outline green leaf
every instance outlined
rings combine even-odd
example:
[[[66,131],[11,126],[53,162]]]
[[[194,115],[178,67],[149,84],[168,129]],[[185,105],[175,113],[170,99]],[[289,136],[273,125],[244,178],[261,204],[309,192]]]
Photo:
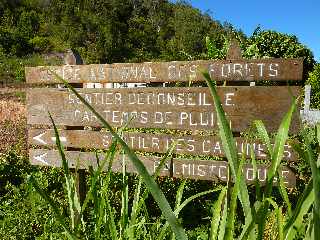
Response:
[[[64,152],[64,148],[61,143],[59,135],[58,130],[50,113],[49,112],[49,116],[51,121],[54,128],[55,135],[56,139],[56,144],[60,155],[62,160],[63,169],[65,174],[65,180],[67,192],[70,213],[71,223],[72,229],[74,230],[76,226],[78,226],[79,222],[81,219],[81,207],[76,188],[76,185],[72,175],[70,172],[67,159],[66,158]]]
[[[107,171],[107,175],[109,175],[111,171],[111,169],[112,163],[116,153],[117,141],[112,141],[112,142],[108,150],[105,154],[103,161],[99,164],[97,168],[93,173],[90,180],[91,181],[90,188],[89,188],[85,199],[82,205],[81,211],[81,215],[85,211],[90,200],[92,197],[93,199],[96,194],[96,185],[99,180],[100,175],[105,167],[106,164],[108,164]],[[108,179],[105,183],[107,187],[108,185]],[[97,163],[99,159],[97,155]]]
[[[179,214],[184,207],[188,204],[195,199],[213,192],[221,190],[221,188],[219,187],[211,190],[201,192],[191,196],[181,203],[182,204],[176,205],[174,212],[177,217],[178,217]],[[166,229],[167,227],[167,223],[163,226],[158,238],[156,239],[164,239],[167,233]],[[182,191],[184,187],[185,182],[181,184],[179,188],[180,188],[180,193],[177,194],[176,199],[177,203],[180,202],[180,195],[182,198]]]
[[[215,188],[215,189],[204,191],[196,194],[188,198],[184,201],[175,209],[174,213],[175,213],[177,217],[178,215],[183,208],[189,203],[195,199],[208,194],[213,192],[221,190],[221,188]]]
[[[294,112],[296,108],[296,103],[294,100],[291,105],[289,110],[284,117],[280,125],[276,136],[275,141],[274,147],[272,152],[272,156],[271,161],[272,159],[271,167],[268,172],[267,194],[267,198],[268,197],[272,189],[273,181],[274,176],[275,176],[281,161],[283,158],[284,146],[286,143],[288,137],[288,133],[290,128],[291,119]]]
[[[253,171],[254,177],[254,182],[256,190],[255,189],[256,195],[256,200],[260,201],[262,200],[261,191],[260,182],[258,177],[258,173],[256,160],[255,155],[254,148],[252,144],[250,144],[250,154]]]
[[[217,120],[219,131],[219,135],[221,139],[224,151],[228,160],[229,165],[231,170],[232,176],[237,176],[237,171],[239,166],[239,162],[237,150],[234,138],[224,111],[213,80],[211,80],[210,75],[206,72],[202,73],[205,78],[208,85],[213,98],[216,114],[217,112]],[[239,180],[239,198],[243,208],[246,219],[246,222],[251,222],[252,216],[248,191],[243,175],[241,175]]]
[[[278,238],[279,240],[283,240],[284,239],[283,234],[283,220],[282,211],[282,207],[278,207],[277,203],[271,199],[269,198],[267,198],[263,201],[266,201],[270,203],[273,207],[276,214],[278,233]]]
[[[224,200],[223,207],[222,215],[219,225],[218,240],[223,240],[224,236],[225,236],[225,232],[227,220],[228,204],[228,202],[227,195]]]
[[[292,209],[290,201],[284,184],[283,176],[281,174],[281,170],[279,170],[277,174],[278,183],[279,187],[280,193],[283,199],[286,204],[288,215],[292,215]]]
[[[75,240],[78,239],[74,233],[70,230],[65,221],[63,216],[62,216],[58,207],[47,193],[40,187],[38,183],[34,178],[33,176],[29,176],[28,180],[32,185],[40,196],[49,204],[55,215],[58,221],[66,232],[69,239]]]
[[[126,167],[125,156],[126,155],[122,154],[123,159],[122,160],[122,168],[123,166],[122,175],[122,182],[121,199],[121,203],[120,222],[120,238],[124,238],[125,230],[127,227],[129,220],[128,222],[129,210],[129,201],[128,190],[129,192],[128,185],[128,177],[126,174]]]
[[[181,202],[183,195],[184,190],[186,183],[187,180],[185,178],[180,185],[176,194],[175,210],[176,209],[181,205]],[[178,217],[177,214],[176,216]]]
[[[242,173],[244,158],[243,158],[240,163],[237,173],[234,186],[232,190],[231,196],[230,205],[226,227],[224,239],[229,240],[229,239],[232,240],[234,236],[233,237],[234,230],[234,226],[236,210],[237,202],[237,197],[239,190],[239,185],[242,174]]]
[[[226,197],[227,189],[225,186],[221,191],[219,195],[218,200],[213,204],[212,211],[213,212],[211,220],[210,236],[209,239],[212,240],[216,240],[218,235],[218,231],[219,225],[221,218],[222,213],[221,210],[223,206],[224,200]]]
[[[318,226],[320,226],[320,169],[317,163],[319,161],[320,157],[319,151],[320,147],[320,124],[317,124],[316,127],[317,148],[318,152],[318,156],[309,159],[310,164],[311,168],[313,182],[314,198],[314,203],[313,216],[314,226],[317,226],[313,228],[314,231],[314,239],[320,239],[320,229]],[[312,144],[308,144],[307,149],[308,147],[308,151],[312,152],[311,145]]]
[[[273,151],[270,139],[266,129],[265,126],[261,120],[255,120],[253,123],[257,130],[258,136],[262,142],[262,143],[266,145],[267,149],[267,155],[271,160],[271,157],[273,153]]]
[[[275,143],[273,148],[270,152],[271,147],[270,141],[267,133],[262,123],[256,122],[257,129],[260,136],[262,140],[267,146],[268,152],[272,153],[271,154],[271,166],[268,170],[266,188],[264,196],[265,200],[269,198],[271,194],[273,186],[273,180],[276,175],[282,159],[283,158],[284,146],[287,140],[292,116],[296,108],[296,104],[295,99],[290,107],[289,111],[285,115],[281,122],[275,139]],[[266,218],[269,207],[269,202],[264,200],[262,205],[259,209],[257,214],[261,216],[258,219],[258,239],[263,239],[264,230],[266,222]]]
[[[140,211],[140,207],[141,195],[142,185],[143,181],[141,177],[138,177],[138,182],[136,185],[135,189],[134,196],[130,218],[129,227],[127,232],[129,240],[134,238],[135,225],[137,220],[137,217]]]
[[[313,219],[313,222],[314,226],[320,226],[320,168],[318,168],[317,163],[318,160],[320,156],[318,152],[318,156],[317,157],[314,153],[314,149],[312,149],[312,144],[310,140],[308,140],[312,137],[308,135],[311,134],[307,131],[305,131],[304,134],[304,138],[306,149],[306,155],[308,159],[311,169],[313,185],[314,197]],[[319,145],[320,141],[319,136],[320,126],[318,123],[315,128],[316,134],[316,139],[317,145],[316,147],[319,152],[319,150]],[[313,230],[313,238],[316,239],[320,238],[320,228],[318,227],[314,227]]]
[[[105,196],[106,209],[107,215],[106,213],[107,220],[107,224],[110,235],[112,240],[118,240],[119,238],[117,233],[117,229],[114,217],[115,216],[115,212],[112,209],[109,199],[107,197],[109,196]]]
[[[138,200],[137,198],[137,203],[132,213],[130,220],[130,225],[132,226],[136,224],[136,220],[137,216],[142,209],[142,207],[145,203],[145,201],[147,198],[149,194],[149,190],[145,189],[142,195]],[[173,142],[168,149],[165,154],[161,159],[159,164],[155,170],[153,176],[154,179],[156,179],[160,173],[163,168],[163,167],[170,157],[171,157],[176,145],[176,142]],[[167,223],[162,229],[159,235],[158,234],[158,239],[162,239],[166,236],[165,235],[167,232],[166,227],[167,229]],[[139,183],[141,179],[142,180],[140,176],[139,178]],[[147,213],[148,212],[145,212],[145,216]]]
[[[305,189],[302,196],[299,199],[296,207],[293,213],[289,218],[286,223],[284,227],[284,233],[285,239],[291,240],[295,239],[295,236],[297,232],[297,229],[303,227],[303,223],[304,217],[308,212],[314,201],[314,195],[312,182],[311,180]]]

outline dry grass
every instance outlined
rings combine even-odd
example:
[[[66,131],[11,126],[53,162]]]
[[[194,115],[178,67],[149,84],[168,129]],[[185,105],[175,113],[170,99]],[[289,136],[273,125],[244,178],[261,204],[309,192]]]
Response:
[[[20,102],[15,101],[15,100],[10,99],[8,100],[0,100],[0,124],[2,124],[4,122],[9,121],[16,122],[21,120],[21,118],[24,118],[26,114],[26,110],[24,105]]]
[[[0,97],[0,153],[4,153],[11,147],[17,144],[21,145],[22,149],[26,149],[26,108],[23,100],[19,97],[13,92],[7,93],[1,92]]]

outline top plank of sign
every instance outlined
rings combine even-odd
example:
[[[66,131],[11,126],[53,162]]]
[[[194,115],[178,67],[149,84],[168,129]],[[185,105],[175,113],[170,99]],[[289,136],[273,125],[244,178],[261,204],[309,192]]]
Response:
[[[130,82],[134,83],[167,82],[175,82],[204,81],[201,71],[208,71],[212,79],[218,81],[257,81],[261,80],[278,81],[288,81],[286,80],[298,81],[302,80],[303,64],[303,59],[253,59],[249,60],[241,59],[233,60],[209,60],[187,61],[161,62],[129,63],[100,64],[82,65],[44,66],[26,68],[26,77],[27,83],[39,83],[48,84],[61,83],[56,74],[71,83],[87,83],[91,82],[100,83],[113,83]]]
[[[298,81],[302,80],[303,70],[303,59],[281,59],[277,58],[259,59],[242,59],[240,46],[236,41],[232,41],[227,56],[227,60],[209,60],[187,61],[159,62],[129,63],[100,64],[82,65],[44,66],[26,68],[26,77],[27,83],[39,83],[47,84],[62,83],[57,75],[71,83],[117,83],[126,82],[139,83],[162,82],[174,82],[205,81],[201,72],[206,71],[210,74],[211,78],[216,81],[254,81],[258,80],[281,81],[288,81],[286,80]]]

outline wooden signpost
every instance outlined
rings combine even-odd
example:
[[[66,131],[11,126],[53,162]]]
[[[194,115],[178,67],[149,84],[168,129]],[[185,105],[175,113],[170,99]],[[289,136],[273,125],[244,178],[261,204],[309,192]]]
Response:
[[[123,137],[130,147],[136,151],[152,153],[165,153],[173,142],[176,143],[174,152],[178,154],[176,158],[172,159],[161,172],[161,175],[209,180],[219,179],[225,181],[228,175],[227,162],[189,159],[185,156],[195,155],[225,157],[219,137],[208,133],[217,132],[216,114],[209,90],[205,87],[145,87],[147,88],[91,89],[79,88],[78,92],[114,127],[120,127],[129,121],[129,128],[149,129],[148,133],[136,131],[124,132]],[[268,80],[273,81],[302,81],[302,59],[257,59],[253,60],[237,59],[228,60],[177,62],[104,64],[100,65],[72,65],[26,68],[27,84],[56,84],[61,82],[50,71],[56,73],[71,83],[135,83],[205,81],[199,70],[207,70],[215,81],[227,81],[231,84],[235,85],[239,82]],[[47,166],[61,166],[61,161],[56,150],[49,150],[55,147],[55,138],[48,112],[52,115],[56,125],[64,128],[60,131],[61,141],[67,150],[70,167],[75,168],[77,158],[81,168],[98,165],[93,149],[107,149],[111,141],[111,134],[100,129],[101,125],[97,119],[68,89],[46,88],[32,88],[27,91],[27,122],[30,127],[28,134],[30,160],[32,164]],[[249,128],[253,120],[262,119],[270,133],[276,131],[281,121],[291,104],[292,96],[298,96],[302,90],[298,86],[224,86],[217,87],[225,111],[228,117],[233,133],[242,132]],[[255,140],[250,142],[243,137],[237,137],[236,141],[239,155],[250,158],[250,146],[252,146],[257,159],[267,159],[266,148],[261,142]],[[159,163],[159,158],[154,156],[140,156],[151,174]],[[285,184],[289,187],[295,186],[295,175],[285,166],[281,171]],[[288,161],[295,161],[296,157],[290,145],[286,144],[283,157]],[[268,166],[261,164],[258,168],[258,178],[261,183],[265,182]],[[243,172],[247,181],[252,182],[253,170],[250,165],[245,165]],[[164,134],[152,133],[151,129],[173,129],[178,134]],[[292,123],[291,132],[296,132],[299,127],[299,118],[295,116]],[[114,171],[121,170],[122,156],[118,156],[113,167]],[[69,130],[84,126],[95,127],[84,130]],[[135,172],[128,160],[128,171]],[[195,134],[200,130],[204,135]],[[180,159],[179,154],[185,154]]]

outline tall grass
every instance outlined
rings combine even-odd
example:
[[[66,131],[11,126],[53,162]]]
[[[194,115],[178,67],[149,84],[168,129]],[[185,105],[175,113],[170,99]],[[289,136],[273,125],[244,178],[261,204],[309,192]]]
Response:
[[[303,132],[302,136],[305,143],[295,146],[302,158],[308,160],[312,171],[312,182],[307,187],[304,193],[299,200],[297,206],[293,212],[291,210],[292,207],[284,187],[283,180],[278,172],[283,158],[284,146],[287,140],[292,116],[296,108],[296,100],[293,99],[291,107],[282,120],[276,135],[274,145],[272,146],[270,138],[262,121],[255,121],[254,125],[261,140],[266,146],[267,150],[267,154],[271,163],[268,173],[266,185],[261,199],[257,198],[251,204],[248,197],[248,189],[241,176],[241,167],[230,127],[227,120],[215,87],[215,82],[211,80],[209,73],[203,73],[212,94],[216,112],[219,132],[232,174],[237,179],[230,200],[225,202],[220,201],[221,205],[227,204],[229,211],[224,211],[221,213],[223,218],[227,212],[227,219],[232,219],[237,197],[240,201],[245,215],[245,223],[240,234],[239,239],[263,239],[265,234],[267,217],[271,214],[275,214],[277,219],[278,239],[296,239],[296,229],[306,228],[303,219],[309,211],[312,204],[313,206],[313,221],[309,221],[307,228],[308,231],[303,231],[303,235],[315,239],[320,239],[320,228],[319,220],[320,214],[319,210],[320,196],[320,165],[319,156],[315,152],[319,152],[320,132],[320,126],[316,127],[316,135],[315,139],[316,144],[312,145],[311,142],[312,137]],[[272,190],[274,186],[273,182],[275,177],[277,177],[278,186],[284,201],[286,209],[288,209],[286,216],[282,216],[282,207],[277,205],[272,198]],[[223,222],[222,231],[225,239],[232,239],[235,237],[233,233],[233,219],[227,223]],[[252,154],[252,162],[255,167],[255,158]],[[317,192],[317,197],[313,196]]]
[[[242,173],[242,166],[245,160],[238,156],[234,138],[216,90],[215,83],[210,78],[209,73],[203,73],[205,77],[213,98],[221,141],[227,157],[232,178],[236,179],[234,183],[228,182],[226,187],[219,188],[201,192],[182,201],[183,193],[185,189],[185,180],[180,186],[176,195],[176,203],[172,209],[163,193],[155,181],[155,177],[159,174],[161,168],[173,150],[173,147],[161,161],[160,165],[156,170],[154,176],[150,175],[136,154],[128,146],[117,132],[100,116],[98,112],[79,95],[77,91],[64,80],[59,78],[100,121],[104,128],[108,129],[114,138],[113,142],[107,151],[104,158],[95,170],[90,167],[90,186],[84,203],[81,205],[77,196],[74,179],[70,172],[63,148],[59,139],[58,131],[52,118],[52,123],[55,130],[57,145],[62,161],[65,174],[66,191],[65,195],[68,200],[69,211],[68,217],[64,216],[56,205],[42,189],[34,178],[30,176],[30,181],[39,194],[49,203],[69,239],[84,239],[88,238],[105,239],[187,239],[187,235],[178,220],[180,211],[194,199],[214,191],[220,191],[219,197],[213,205],[210,229],[209,239],[264,239],[266,230],[266,223],[271,215],[276,218],[277,239],[295,239],[298,234],[314,239],[320,239],[319,217],[320,203],[319,197],[320,177],[318,155],[314,150],[318,151],[320,139],[320,126],[316,127],[313,135],[307,130],[302,135],[304,142],[292,146],[297,150],[301,157],[309,161],[312,171],[312,180],[309,184],[293,210],[288,195],[284,187],[283,180],[278,172],[283,157],[284,147],[287,140],[291,119],[296,107],[295,99],[281,122],[273,145],[262,121],[255,121],[254,125],[260,139],[267,147],[267,152],[270,162],[270,167],[265,188],[260,187],[258,183],[255,156],[251,148],[251,160],[255,171],[257,192],[256,199],[249,200],[249,191]],[[128,184],[126,175],[125,163],[123,169],[120,218],[116,216],[116,211],[110,200],[110,179],[112,162],[120,149],[127,155],[139,174],[138,182],[134,191],[133,202],[129,202]],[[145,201],[151,193],[162,212],[162,217],[156,220],[150,219]],[[242,210],[244,214],[244,219],[240,234],[235,235],[235,216]],[[279,205],[273,198],[274,180],[277,176],[278,188],[284,201],[284,205]],[[91,206],[93,207],[94,230],[92,235],[87,223],[86,213]],[[305,218],[312,210],[312,218],[306,222]],[[285,215],[283,209],[288,209]],[[106,169],[106,174],[101,173]]]
[[[56,136],[56,143],[60,153],[65,177],[65,195],[68,201],[69,211],[68,217],[61,214],[59,207],[54,202],[41,188],[35,178],[31,176],[29,180],[40,195],[46,200],[53,210],[57,220],[65,230],[66,236],[70,239],[107,239],[138,239],[142,237],[146,239],[165,239],[172,232],[166,227],[170,226],[169,221],[164,222],[159,218],[155,223],[149,219],[145,201],[149,195],[150,191],[143,184],[143,178],[138,176],[138,182],[134,191],[134,197],[131,209],[129,209],[129,201],[127,176],[125,170],[125,162],[123,166],[121,198],[121,208],[120,217],[116,218],[116,211],[113,205],[110,201],[111,188],[110,184],[111,170],[112,163],[118,153],[117,140],[114,140],[107,151],[103,160],[101,162],[97,154],[97,162],[100,162],[97,169],[89,168],[90,178],[90,186],[83,204],[81,205],[76,193],[76,186],[74,178],[69,169],[67,160],[59,138],[58,131],[52,119],[52,121]],[[202,192],[188,198],[182,202],[181,201],[185,185],[184,181],[180,187],[176,197],[176,206],[174,212],[176,218],[183,208],[193,200],[204,195],[220,190],[220,188],[210,190]],[[172,153],[174,147],[171,147],[161,161],[153,176],[149,175],[153,180],[157,177],[161,169]],[[89,207],[93,208],[93,234],[91,233],[92,229],[88,229],[88,223],[85,217]],[[182,239],[172,230],[177,239]],[[107,171],[106,174],[102,174],[103,169]]]

